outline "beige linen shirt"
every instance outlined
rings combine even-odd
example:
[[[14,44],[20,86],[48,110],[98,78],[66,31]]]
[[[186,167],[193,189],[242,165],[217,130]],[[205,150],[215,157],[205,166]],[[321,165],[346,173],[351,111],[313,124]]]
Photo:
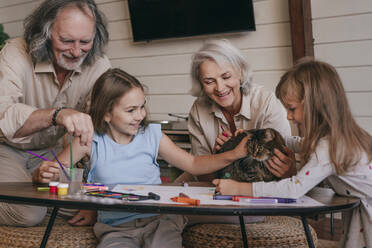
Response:
[[[286,118],[286,111],[280,102],[273,93],[265,89],[261,86],[252,84],[247,95],[243,95],[241,108],[239,113],[234,116],[234,121],[237,129],[269,128],[273,128],[279,131],[284,136],[290,136],[290,124]],[[196,99],[189,113],[188,128],[190,135],[193,155],[211,154],[214,148],[216,137],[222,132],[221,125],[225,131],[230,129],[227,121],[218,105],[207,97],[203,96]]]
[[[40,149],[49,147],[55,144],[60,137],[64,134],[64,128],[59,126],[55,127],[51,126],[41,131],[26,137],[18,138],[12,138],[17,130],[22,127],[31,114],[38,109],[56,108],[63,106],[81,111],[84,111],[84,106],[94,83],[101,74],[111,67],[110,63],[107,57],[99,58],[90,66],[84,66],[70,73],[66,78],[62,88],[60,89],[59,85],[53,65],[48,62],[38,63],[34,64],[30,56],[27,51],[27,47],[24,38],[17,38],[9,41],[0,53],[0,141],[17,148],[26,149]]]

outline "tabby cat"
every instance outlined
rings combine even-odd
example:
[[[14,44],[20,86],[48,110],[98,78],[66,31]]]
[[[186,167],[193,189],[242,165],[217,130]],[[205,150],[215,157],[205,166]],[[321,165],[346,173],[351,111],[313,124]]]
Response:
[[[285,153],[282,148],[285,143],[283,138],[277,130],[270,128],[264,129],[255,129],[247,130],[230,139],[224,143],[218,153],[220,153],[234,149],[247,134],[250,137],[247,142],[247,146],[248,152],[247,156],[232,163],[215,173],[216,178],[232,179],[238,181],[250,182],[263,181],[271,181],[280,179],[271,173],[264,165],[263,161],[270,159],[274,153],[274,147]]]

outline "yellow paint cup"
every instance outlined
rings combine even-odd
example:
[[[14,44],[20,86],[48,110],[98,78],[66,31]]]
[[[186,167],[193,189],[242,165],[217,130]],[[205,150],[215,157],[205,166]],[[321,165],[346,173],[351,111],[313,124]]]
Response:
[[[68,194],[68,189],[69,185],[66,183],[59,183],[58,186],[58,194],[59,196],[63,196]]]

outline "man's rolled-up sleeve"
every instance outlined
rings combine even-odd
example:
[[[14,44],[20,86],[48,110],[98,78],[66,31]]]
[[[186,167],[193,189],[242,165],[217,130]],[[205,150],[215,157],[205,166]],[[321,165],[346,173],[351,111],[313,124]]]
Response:
[[[23,92],[22,72],[16,72],[16,69],[8,62],[5,55],[3,50],[0,59],[0,126],[1,132],[0,137],[3,138],[5,137],[8,141],[15,143],[25,143],[31,140],[32,136],[28,136],[20,138],[13,138],[17,130],[21,128],[29,117],[37,108],[21,103],[24,97]]]

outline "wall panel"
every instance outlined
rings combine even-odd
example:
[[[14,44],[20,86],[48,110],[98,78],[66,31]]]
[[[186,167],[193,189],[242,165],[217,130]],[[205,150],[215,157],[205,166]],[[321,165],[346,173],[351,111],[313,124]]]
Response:
[[[322,18],[327,18],[337,16],[352,15],[356,15],[366,13],[371,13],[372,7],[372,1],[368,0],[359,0],[355,1],[345,0],[311,0],[312,14],[313,19]]]
[[[192,54],[186,54],[184,55],[173,55],[145,57],[139,57],[123,59],[112,59],[113,66],[122,68],[137,76],[161,75],[172,74],[182,74],[189,73]],[[290,48],[285,48],[253,49],[243,50],[244,55],[248,58],[248,61],[252,61],[251,63],[253,70],[282,70],[291,66],[291,59]]]
[[[372,13],[367,14],[337,17],[333,18],[327,18],[315,20],[313,22],[313,29],[315,44],[322,43],[338,42],[347,41],[359,40],[372,39],[372,29],[369,27],[372,22]],[[332,32],[329,31],[332,30]]]
[[[353,42],[345,41],[345,42],[321,44],[315,47],[314,51],[317,57],[326,61],[337,67],[354,66],[368,66],[372,65],[372,40],[367,40],[365,41],[359,41]]]
[[[189,73],[192,54],[199,49],[205,40],[213,38],[228,38],[241,49],[254,70],[254,82],[264,85],[273,90],[283,71],[291,65],[291,43],[289,25],[288,4],[287,0],[264,0],[254,1],[255,18],[257,31],[208,35],[202,35],[194,37],[177,38],[133,43],[127,0],[96,0],[98,7],[107,17],[109,26],[110,40],[107,50],[107,54],[111,61],[113,66],[119,67],[140,78],[141,81],[149,87],[147,94],[150,113],[153,117],[172,119],[166,115],[170,112],[187,114],[194,99],[189,93],[191,82]],[[5,30],[13,37],[21,36],[23,32],[23,19],[42,1],[20,0],[2,0],[0,4],[0,23],[4,24]],[[169,104],[169,102],[177,102],[177,104]]]
[[[351,67],[337,68],[338,71],[343,82],[345,90],[349,92],[355,92],[372,91],[372,66],[365,66],[361,67]]]
[[[335,66],[340,75],[345,88],[352,112],[359,124],[369,132],[372,133],[372,112],[371,108],[372,104],[372,32],[370,26],[372,19],[372,1],[368,0],[348,1],[350,0],[330,0],[326,1],[318,0],[312,0],[313,31],[315,42],[315,56]]]

